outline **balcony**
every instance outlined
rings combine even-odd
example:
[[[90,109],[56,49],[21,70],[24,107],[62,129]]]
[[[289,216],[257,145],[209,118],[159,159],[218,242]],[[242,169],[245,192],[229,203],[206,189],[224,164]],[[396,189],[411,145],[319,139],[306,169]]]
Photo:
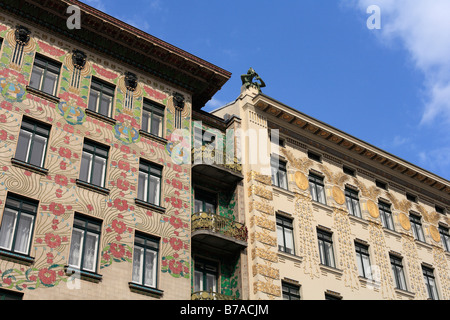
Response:
[[[242,170],[242,165],[236,157],[227,156],[225,152],[216,152],[216,150],[212,150],[210,146],[203,146],[198,148],[193,148],[191,152],[192,158],[192,171],[193,175],[201,179],[206,179],[212,181],[220,188],[227,189],[236,185],[236,183],[243,179]]]
[[[195,292],[191,294],[191,300],[239,300],[241,300],[236,297],[218,293],[214,292],[200,291],[199,292]]]
[[[192,228],[192,239],[196,248],[210,250],[212,249],[223,254],[235,254],[247,247],[248,230],[246,226],[227,218],[212,213],[200,212],[192,215],[191,230]]]

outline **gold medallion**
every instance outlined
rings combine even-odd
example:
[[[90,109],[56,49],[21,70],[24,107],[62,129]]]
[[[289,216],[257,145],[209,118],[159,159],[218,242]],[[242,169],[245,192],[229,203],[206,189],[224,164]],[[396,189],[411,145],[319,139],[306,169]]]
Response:
[[[431,236],[434,241],[439,242],[441,239],[439,231],[435,226],[431,225],[430,227],[429,225],[429,231]]]
[[[332,194],[334,199],[339,205],[343,205],[345,202],[345,196],[343,192],[339,187],[335,186],[332,189]]]
[[[299,171],[297,171],[294,176],[295,182],[299,189],[300,188],[302,190],[307,190],[309,186],[309,182],[307,177],[302,173]]]
[[[367,202],[367,206],[370,216],[372,216],[374,218],[378,218],[379,216],[379,211],[378,207],[373,201],[369,200]]]
[[[409,231],[411,228],[411,226],[409,218],[404,213],[400,213],[399,216],[399,220],[400,224],[404,230]]]

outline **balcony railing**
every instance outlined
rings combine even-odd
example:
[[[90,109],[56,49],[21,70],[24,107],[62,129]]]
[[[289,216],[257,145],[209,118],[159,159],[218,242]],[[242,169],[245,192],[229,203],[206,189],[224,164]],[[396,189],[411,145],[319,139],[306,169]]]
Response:
[[[193,164],[209,164],[221,166],[230,170],[238,173],[242,173],[242,165],[238,159],[234,156],[227,156],[225,151],[217,153],[215,149],[211,150],[211,147],[203,146],[199,148],[193,148],[191,152],[192,156],[192,160]]]
[[[221,234],[242,241],[247,241],[248,235],[248,231],[246,226],[240,223],[234,221],[225,217],[220,216],[213,213],[200,212],[192,214],[192,232],[199,230],[206,230]]]
[[[231,296],[214,292],[200,291],[199,292],[195,292],[191,294],[191,300],[240,300],[235,296]]]

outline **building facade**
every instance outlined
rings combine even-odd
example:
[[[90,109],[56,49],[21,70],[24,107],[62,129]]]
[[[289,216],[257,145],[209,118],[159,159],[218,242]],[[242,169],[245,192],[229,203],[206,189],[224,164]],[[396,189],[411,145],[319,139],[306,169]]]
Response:
[[[7,299],[99,299],[116,300],[135,299],[166,300],[241,299],[450,299],[449,182],[285,105],[263,94],[259,88],[265,85],[258,75],[244,76],[240,95],[235,101],[211,113],[201,109],[231,76],[229,72],[145,33],[78,1],[59,0],[31,1],[6,0],[0,3],[0,88],[0,297]],[[80,9],[82,29],[69,30],[67,8],[72,5]]]

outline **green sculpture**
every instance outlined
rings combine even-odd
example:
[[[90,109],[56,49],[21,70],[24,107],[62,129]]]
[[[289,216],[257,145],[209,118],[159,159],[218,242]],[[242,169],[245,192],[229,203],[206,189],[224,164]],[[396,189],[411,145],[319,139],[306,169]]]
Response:
[[[241,75],[242,84],[247,89],[251,86],[257,88],[259,92],[261,92],[261,88],[266,87],[265,83],[255,71],[253,68],[250,68],[247,73],[248,74]]]

